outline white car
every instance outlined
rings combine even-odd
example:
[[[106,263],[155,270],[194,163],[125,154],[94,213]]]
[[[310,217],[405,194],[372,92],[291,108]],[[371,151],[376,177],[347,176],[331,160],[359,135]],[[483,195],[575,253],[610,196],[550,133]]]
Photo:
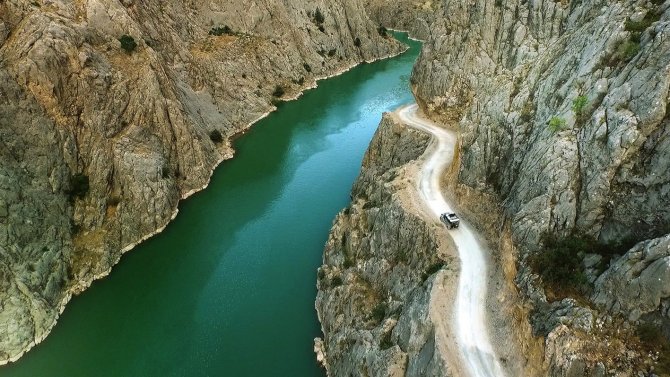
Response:
[[[440,220],[450,229],[459,227],[460,221],[459,217],[454,213],[452,212],[447,212],[440,215]]]

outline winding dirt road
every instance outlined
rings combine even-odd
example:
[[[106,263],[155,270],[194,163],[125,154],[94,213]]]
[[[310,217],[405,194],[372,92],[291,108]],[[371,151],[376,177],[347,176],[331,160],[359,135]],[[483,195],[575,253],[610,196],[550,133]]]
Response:
[[[490,341],[485,312],[487,291],[487,266],[483,251],[469,226],[461,220],[460,228],[449,231],[457,247],[461,264],[455,309],[453,317],[453,326],[457,340],[457,345],[463,365],[473,377],[505,375]],[[430,149],[432,153],[427,159],[420,172],[418,190],[422,199],[437,219],[441,213],[453,210],[441,193],[440,182],[443,173],[453,160],[456,137],[454,133],[417,116],[418,105],[414,104],[401,108],[397,112],[401,120],[407,125],[432,135],[433,139]]]

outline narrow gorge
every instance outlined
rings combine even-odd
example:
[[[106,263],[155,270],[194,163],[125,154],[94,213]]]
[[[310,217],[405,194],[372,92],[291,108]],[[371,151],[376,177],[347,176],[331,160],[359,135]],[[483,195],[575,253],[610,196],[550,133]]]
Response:
[[[2,376],[178,375],[313,376],[670,376],[670,91],[670,0],[436,0],[200,1],[0,0],[0,360]],[[462,218],[463,229],[446,229],[438,214],[453,210]]]

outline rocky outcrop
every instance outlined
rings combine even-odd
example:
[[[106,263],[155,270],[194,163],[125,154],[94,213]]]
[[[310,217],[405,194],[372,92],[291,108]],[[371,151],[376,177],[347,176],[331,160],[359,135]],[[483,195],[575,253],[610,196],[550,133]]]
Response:
[[[670,313],[667,308],[670,301],[670,235],[664,237],[640,243],[612,264],[596,281],[592,301],[610,312],[623,314],[633,321],[638,320],[642,315],[650,313],[662,308],[662,313],[670,323]]]
[[[124,1],[0,0],[0,287],[0,361],[14,360],[46,335],[70,296],[86,288],[93,279],[106,275],[124,252],[161,229],[175,216],[178,201],[205,186],[215,165],[234,154],[229,140],[275,107],[272,102],[293,97],[322,77],[335,74],[358,63],[399,53],[403,48],[392,39],[382,37],[358,0],[279,3],[255,1]]]
[[[670,3],[661,1],[575,2],[496,0],[479,0],[467,3],[445,0],[411,78],[413,89],[421,108],[435,119],[454,125],[460,132],[460,153],[454,171],[456,200],[466,212],[478,213],[477,222],[486,231],[499,215],[504,238],[508,231],[514,246],[510,251],[518,261],[516,283],[531,310],[529,318],[537,335],[545,336],[546,367],[551,376],[586,375],[650,373],[650,367],[635,347],[637,336],[633,330],[618,332],[618,328],[634,328],[641,314],[667,313],[667,263],[664,242],[670,230],[670,120],[667,109],[670,87]],[[582,235],[594,237],[613,261],[609,266],[604,258],[584,260],[594,282],[591,304],[599,309],[585,307],[588,297],[551,302],[545,293],[544,284],[529,263],[537,255],[548,252],[542,242],[545,233],[562,239]],[[490,198],[500,214],[488,213],[478,208],[481,198]],[[609,354],[597,344],[619,344]],[[495,232],[485,231],[493,245],[498,242]],[[621,245],[644,241],[628,251]],[[623,324],[616,319],[620,314],[628,319]]]
[[[437,295],[433,291],[443,289],[448,276],[453,276],[453,267],[444,250],[448,248],[435,234],[435,227],[427,224],[416,213],[417,207],[411,204],[414,189],[410,179],[414,166],[411,162],[422,154],[427,146],[428,136],[403,126],[389,114],[385,114],[365,156],[362,169],[352,191],[352,203],[337,216],[325,248],[323,264],[318,271],[318,293],[316,304],[325,339],[318,339],[316,348],[329,376],[438,376],[453,375],[440,347],[445,347],[436,336],[436,323],[444,318],[444,313],[435,314],[433,308]]]

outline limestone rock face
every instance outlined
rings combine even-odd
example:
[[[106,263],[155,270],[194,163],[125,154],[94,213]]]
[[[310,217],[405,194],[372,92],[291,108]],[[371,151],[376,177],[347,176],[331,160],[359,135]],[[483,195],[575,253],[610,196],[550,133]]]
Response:
[[[670,232],[670,123],[666,110],[670,85],[670,29],[668,5],[628,0],[615,3],[538,1],[534,2],[481,0],[468,3],[446,0],[444,4],[445,14],[435,22],[431,38],[426,44],[412,76],[415,93],[422,108],[438,118],[458,123],[462,136],[459,183],[497,195],[511,223],[515,240],[529,250],[536,249],[543,232],[563,235],[574,231],[587,233],[607,242],[656,237]]]
[[[663,301],[670,299],[670,235],[638,244],[622,257],[615,261],[609,269],[599,277],[595,284],[595,288],[592,299],[595,303],[603,306],[609,311],[626,315],[632,320],[637,320],[640,316],[654,311],[660,308]],[[670,314],[666,310],[664,314],[670,323]]]
[[[396,54],[403,49],[393,39],[381,37],[359,0],[305,2],[132,0],[116,1],[0,0],[0,287],[0,361],[15,360],[28,348],[45,337],[69,297],[87,287],[93,279],[106,275],[124,251],[161,229],[175,216],[178,200],[206,186],[213,168],[222,160],[233,156],[229,138],[274,108],[273,95],[292,97],[321,77],[331,75],[360,62]]]
[[[455,200],[468,211],[476,207],[469,201],[476,195],[494,198],[511,233],[517,258],[516,283],[533,312],[529,318],[535,332],[546,339],[546,369],[551,376],[619,374],[628,375],[643,373],[633,361],[642,357],[620,333],[611,316],[624,315],[630,328],[643,315],[666,318],[668,309],[668,281],[667,236],[670,232],[670,120],[668,109],[670,90],[670,3],[659,1],[581,2],[565,1],[477,0],[469,2],[443,0],[410,81],[420,107],[432,117],[460,130],[460,154],[455,167],[456,191],[472,196]],[[528,264],[528,257],[544,252],[541,240],[544,233],[560,238],[584,233],[604,244],[642,242],[608,265],[586,258],[588,278],[594,285],[591,295],[593,310],[572,299],[549,303],[541,283]],[[621,357],[611,359],[599,343],[616,342]],[[483,213],[479,224],[490,222]]]
[[[324,364],[330,376],[444,376],[450,374],[435,341],[435,318],[430,309],[434,289],[442,284],[448,264],[435,253],[438,242],[430,227],[418,216],[403,198],[403,188],[407,184],[406,163],[420,156],[427,146],[428,136],[396,123],[389,115],[385,115],[373,139],[364,159],[362,170],[352,190],[352,203],[337,216],[325,249],[323,264],[318,271],[318,293],[316,305],[324,334],[324,340],[317,340],[318,347],[325,355]]]

